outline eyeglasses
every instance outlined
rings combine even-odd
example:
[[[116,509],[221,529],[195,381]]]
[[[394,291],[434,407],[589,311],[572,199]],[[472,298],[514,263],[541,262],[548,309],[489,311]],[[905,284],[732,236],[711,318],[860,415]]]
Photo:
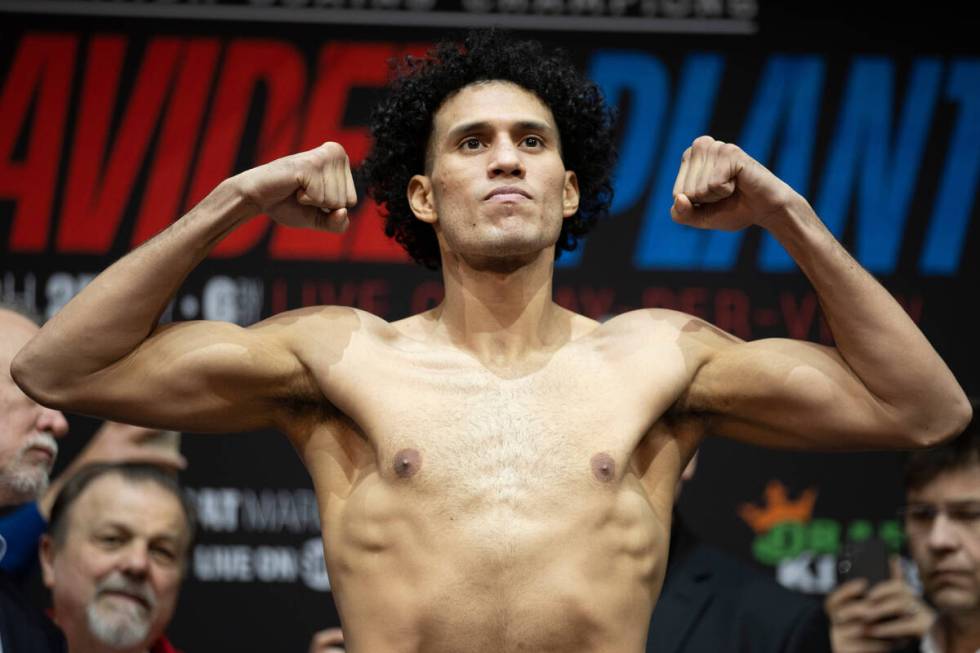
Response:
[[[972,501],[952,502],[942,505],[923,503],[911,503],[901,509],[898,514],[904,519],[906,530],[923,531],[930,529],[939,515],[944,514],[951,523],[963,529],[974,531],[980,531],[980,502]]]

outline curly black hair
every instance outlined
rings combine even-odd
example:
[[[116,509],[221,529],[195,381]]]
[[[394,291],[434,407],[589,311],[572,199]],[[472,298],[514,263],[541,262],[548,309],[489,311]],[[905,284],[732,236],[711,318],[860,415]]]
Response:
[[[573,251],[579,242],[608,211],[612,198],[611,172],[615,161],[612,133],[613,117],[596,85],[579,73],[560,49],[548,54],[539,42],[517,40],[497,30],[470,31],[461,43],[447,40],[438,44],[423,58],[409,56],[393,63],[394,76],[388,97],[376,106],[370,123],[374,143],[359,172],[370,196],[381,206],[385,216],[385,234],[400,243],[415,261],[433,270],[441,266],[439,246],[432,226],[414,217],[405,194],[412,175],[425,173],[426,153],[435,113],[451,95],[476,82],[498,80],[511,82],[535,94],[551,111],[558,126],[564,167],[577,173],[581,197],[577,213],[564,221],[556,247],[556,258],[562,250]]]

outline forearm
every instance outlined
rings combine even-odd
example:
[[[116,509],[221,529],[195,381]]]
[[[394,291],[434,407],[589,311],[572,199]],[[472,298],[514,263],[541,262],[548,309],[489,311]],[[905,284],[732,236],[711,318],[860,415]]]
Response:
[[[188,274],[224,236],[250,217],[254,210],[245,203],[233,178],[222,183],[199,204],[167,229],[102,272],[45,325],[35,338],[26,345],[13,362],[12,371],[16,379],[30,394],[43,395],[64,383],[81,382],[88,376],[116,362],[137,348],[152,332],[166,306]]]
[[[797,195],[781,215],[766,226],[794,258],[815,289],[841,356],[854,374],[884,410],[915,435],[914,442],[929,443],[956,433],[964,427],[970,413],[968,400],[950,370],[906,312],[883,286],[858,264],[822,223],[804,199]]]

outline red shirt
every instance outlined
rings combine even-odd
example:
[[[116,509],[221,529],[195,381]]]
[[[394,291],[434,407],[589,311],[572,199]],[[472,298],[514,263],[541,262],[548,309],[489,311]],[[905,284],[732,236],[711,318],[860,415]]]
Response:
[[[161,635],[161,637],[154,643],[150,649],[150,653],[183,653],[180,650],[175,648],[167,639],[165,635]],[[54,618],[53,610],[49,608],[47,611],[48,616],[53,620]]]
[[[159,640],[150,648],[150,653],[180,653],[182,652],[172,646],[165,636],[161,636]]]

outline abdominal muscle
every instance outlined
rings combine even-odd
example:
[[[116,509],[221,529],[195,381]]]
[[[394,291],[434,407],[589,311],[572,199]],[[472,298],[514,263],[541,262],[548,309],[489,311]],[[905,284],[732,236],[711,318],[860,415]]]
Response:
[[[470,495],[394,480],[374,471],[361,475],[347,497],[321,496],[327,563],[349,653],[501,653],[523,651],[638,653],[644,650],[650,614],[661,585],[667,553],[670,507],[651,504],[636,476],[628,471],[610,485],[586,477],[508,497]]]

